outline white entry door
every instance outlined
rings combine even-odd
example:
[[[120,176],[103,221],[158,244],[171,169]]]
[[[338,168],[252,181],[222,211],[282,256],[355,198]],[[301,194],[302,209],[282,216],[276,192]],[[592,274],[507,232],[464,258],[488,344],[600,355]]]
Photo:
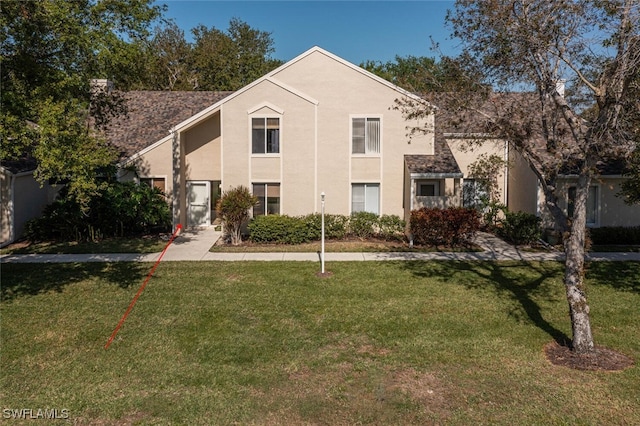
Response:
[[[187,181],[187,205],[188,227],[207,226],[210,224],[210,182],[206,181]]]

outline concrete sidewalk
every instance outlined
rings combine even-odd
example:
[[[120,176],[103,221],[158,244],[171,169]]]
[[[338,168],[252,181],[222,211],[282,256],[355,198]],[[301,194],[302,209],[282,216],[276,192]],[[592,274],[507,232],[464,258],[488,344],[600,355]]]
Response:
[[[325,253],[325,262],[352,261],[405,261],[409,260],[502,261],[510,260],[523,261],[560,261],[564,259],[564,254],[560,252],[528,252],[522,251],[487,233],[479,233],[475,242],[485,250],[481,252],[430,252],[332,253]],[[212,227],[183,231],[167,249],[162,259],[164,261],[305,261],[320,262],[320,252],[297,253],[293,252],[281,253],[270,252],[264,253],[243,252],[238,253],[222,252],[210,252],[209,250],[222,235]],[[55,254],[1,255],[0,259],[1,263],[63,263],[106,262],[156,262],[162,253],[151,253],[149,254]],[[640,253],[589,253],[585,258],[590,261],[640,261]]]

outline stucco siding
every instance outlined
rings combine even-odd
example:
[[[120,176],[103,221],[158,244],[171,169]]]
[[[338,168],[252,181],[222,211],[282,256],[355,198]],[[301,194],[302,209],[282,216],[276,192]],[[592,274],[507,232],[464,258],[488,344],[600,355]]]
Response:
[[[509,174],[508,183],[507,204],[511,212],[520,211],[535,214],[537,213],[537,178],[527,163],[520,154],[513,150],[509,152]]]
[[[33,178],[33,172],[29,172],[12,175],[7,172],[3,172],[1,184],[2,208],[2,240],[0,244],[4,245],[20,238],[24,233],[27,222],[41,215],[45,207],[53,201],[58,189],[47,184],[41,184]]]
[[[186,180],[207,181],[220,180],[222,175],[221,168],[221,138],[219,113],[218,113],[183,133],[183,147],[185,158],[186,176]]]
[[[604,178],[595,183],[599,184],[600,192],[600,226],[622,226],[626,227],[635,226],[640,226],[640,205],[627,205],[622,198],[615,196],[620,192],[622,179],[618,178]]]
[[[494,155],[506,162],[508,160],[505,148],[505,142],[501,140],[489,139],[481,142],[481,144],[476,144],[468,140],[462,139],[458,139],[448,138],[447,142],[465,178],[473,178],[469,167],[483,155],[488,156]],[[499,201],[505,205],[507,202],[507,186],[505,180],[505,170],[497,176],[497,189],[499,193]]]

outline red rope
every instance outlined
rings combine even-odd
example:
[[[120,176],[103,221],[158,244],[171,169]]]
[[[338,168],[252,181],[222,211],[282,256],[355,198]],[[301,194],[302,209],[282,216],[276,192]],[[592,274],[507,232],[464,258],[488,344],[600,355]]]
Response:
[[[178,224],[175,231],[172,235],[169,241],[165,247],[141,286],[136,294],[108,340],[104,348],[108,350],[108,348],[115,337],[141,294],[146,286],[169,246],[179,234],[182,228],[181,224]]]

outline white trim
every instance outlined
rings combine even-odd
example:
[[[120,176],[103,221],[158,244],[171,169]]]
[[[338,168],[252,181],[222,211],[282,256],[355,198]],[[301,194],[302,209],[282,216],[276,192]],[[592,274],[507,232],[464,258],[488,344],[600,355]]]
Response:
[[[315,105],[314,108],[314,189],[315,187],[314,196],[314,212],[318,212],[318,198],[319,192],[318,183],[318,105]]]
[[[279,80],[272,77],[268,77],[264,79],[270,82],[275,85],[301,98],[306,101],[315,105],[319,105],[319,101],[312,97],[307,95],[300,91]]]
[[[248,122],[249,138],[248,136],[250,158],[280,158],[282,155],[284,134],[283,127],[284,118],[282,114],[280,116],[276,117],[272,114],[257,114],[255,115],[248,115]],[[279,119],[278,136],[278,153],[267,153],[265,145],[265,153],[253,153],[253,133],[252,120],[255,118],[264,119],[275,118]]]
[[[269,102],[263,102],[249,109],[247,112],[250,115],[263,108],[267,108],[270,109],[276,113],[280,115],[284,115],[284,111],[282,108],[278,107],[273,104]]]
[[[368,77],[401,94],[414,100],[426,101],[424,99],[381,78],[368,71],[316,46],[310,49],[263,76],[198,113],[180,123],[174,126],[176,130],[181,130],[186,127],[191,125],[223,104],[231,100],[264,81],[267,80],[307,100],[312,103],[319,103],[312,98],[309,97],[277,80],[273,77],[283,70],[291,66],[304,58],[316,52],[320,53]]]
[[[382,157],[383,143],[383,122],[384,114],[349,114],[349,152],[352,157],[360,157],[375,158]],[[361,118],[365,119],[365,133],[366,131],[366,119],[379,119],[379,152],[375,153],[366,153],[366,136],[365,139],[365,153],[353,153],[353,119],[357,118]]]
[[[146,147],[141,150],[136,152],[129,157],[125,159],[118,163],[118,166],[122,167],[127,165],[133,162],[147,153],[165,143],[172,141],[173,137],[172,135],[174,130],[173,127],[170,131],[169,135],[168,135],[156,142]]]
[[[365,185],[365,209],[366,207],[366,189],[367,185],[377,185],[378,189],[378,211],[377,215],[380,216],[382,215],[382,206],[381,191],[382,185],[379,180],[358,180],[358,181],[350,183],[350,187],[349,194],[350,192],[349,201],[349,215],[354,214],[353,207],[353,185]]]

